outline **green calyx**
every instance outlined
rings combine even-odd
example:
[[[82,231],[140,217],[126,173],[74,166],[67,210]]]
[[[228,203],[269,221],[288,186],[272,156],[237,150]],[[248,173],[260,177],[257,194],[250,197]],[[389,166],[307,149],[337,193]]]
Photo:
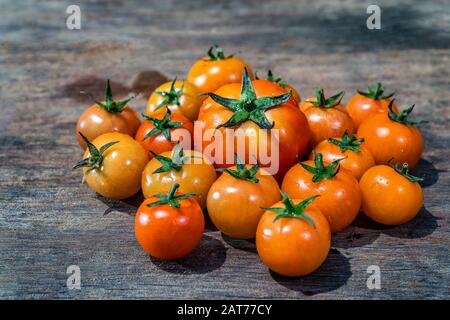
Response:
[[[357,139],[356,135],[354,135],[350,137],[347,132],[346,130],[340,141],[334,138],[329,138],[328,141],[339,147],[341,152],[346,152],[344,151],[350,150],[356,152],[361,152],[361,149],[358,147],[364,143],[364,138],[363,138],[359,140]]]
[[[315,199],[320,195],[315,195],[304,200],[296,205],[294,203],[290,197],[285,193],[281,191],[282,198],[281,202],[282,202],[285,208],[263,208],[264,210],[274,212],[278,215],[273,219],[273,223],[282,218],[296,218],[303,219],[310,223],[315,229],[316,227],[314,221],[310,216],[304,213],[304,209]]]
[[[78,132],[87,145],[90,155],[90,156],[78,162],[73,168],[74,169],[85,167],[90,167],[84,174],[82,179],[82,183],[84,182],[88,174],[94,170],[98,169],[101,165],[103,160],[103,153],[109,148],[120,141],[116,141],[110,142],[104,145],[99,149],[98,149],[80,132]]]
[[[226,122],[217,126],[216,129],[223,127],[232,127],[249,120],[254,122],[260,127],[264,129],[269,129],[274,126],[274,122],[270,123],[265,114],[265,111],[288,101],[291,96],[291,92],[276,96],[269,96],[257,98],[254,90],[253,85],[246,68],[244,68],[242,79],[242,88],[239,100],[226,98],[217,95],[213,93],[205,93],[209,96],[216,102],[233,111],[235,113]]]
[[[153,170],[153,174],[166,172],[173,171],[180,171],[185,163],[192,158],[197,157],[193,155],[189,156],[185,156],[182,148],[180,144],[177,144],[172,151],[171,157],[166,157],[156,153],[152,151],[150,151],[155,158],[163,165],[154,171]]]
[[[208,56],[210,60],[214,61],[219,60],[221,60],[233,57],[233,55],[225,56],[222,48],[216,44],[213,46],[211,46],[207,53]],[[215,54],[214,52],[215,50]]]
[[[320,88],[316,89],[316,101],[307,101],[317,107],[326,108],[331,108],[335,107],[340,104],[345,92],[343,91],[340,92],[335,95],[328,98],[325,98],[324,92],[323,88]]]
[[[176,77],[172,82],[169,91],[157,91],[153,92],[163,97],[164,99],[157,107],[155,110],[157,110],[166,106],[173,105],[180,105],[180,97],[182,96],[184,89],[184,82],[180,89],[175,89],[175,84],[177,80]]]
[[[400,168],[398,165],[399,164],[394,164],[388,163],[396,172],[400,174],[406,178],[410,181],[414,183],[418,183],[423,181],[424,179],[424,177],[418,177],[411,175],[408,171],[408,163],[405,162]]]
[[[86,95],[87,96],[96,104],[100,107],[111,113],[120,113],[130,101],[136,97],[138,95],[131,96],[131,97],[121,101],[115,101],[113,98],[112,92],[110,84],[110,80],[108,79],[107,81],[105,93],[105,101],[101,102],[95,99],[90,93],[86,93],[82,91],[81,93]]]
[[[313,150],[314,160],[314,167],[308,165],[304,163],[299,164],[306,170],[314,174],[312,180],[314,183],[325,179],[330,179],[334,177],[338,173],[340,168],[339,163],[347,157],[335,160],[330,164],[328,166],[324,165],[322,153],[317,153]]]
[[[401,111],[400,113],[396,113],[393,109],[393,104],[395,100],[394,98],[393,100],[391,100],[388,106],[388,117],[393,121],[409,126],[419,125],[425,123],[429,122],[424,120],[416,121],[410,121],[407,119],[413,110],[415,106],[414,104],[410,107],[406,109]]]
[[[282,87],[284,88],[287,82],[280,77],[274,77],[273,74],[271,70],[268,70],[267,79],[268,81],[273,82],[278,84]]]
[[[152,196],[159,198],[160,200],[147,204],[148,207],[154,207],[160,205],[168,204],[170,206],[174,208],[179,208],[180,206],[179,200],[186,199],[197,195],[193,193],[191,193],[176,195],[176,192],[180,185],[176,182],[171,188],[166,196],[166,194],[155,194]]]
[[[236,165],[236,169],[224,168],[220,168],[216,170],[219,171],[225,172],[238,179],[245,180],[249,181],[253,183],[258,183],[259,179],[255,177],[255,176],[259,169],[259,165],[257,164],[256,164],[249,169],[247,167],[243,161],[235,154]]]
[[[375,100],[384,99],[388,99],[394,96],[395,92],[393,92],[387,95],[384,95],[384,89],[381,83],[379,81],[376,85],[367,87],[368,91],[369,92],[366,92],[358,90],[357,91],[359,94],[364,96]]]
[[[156,135],[161,134],[165,137],[167,141],[171,142],[171,129],[179,127],[183,125],[183,123],[178,121],[170,121],[171,117],[171,112],[169,108],[167,108],[166,113],[162,119],[153,118],[143,114],[142,115],[144,119],[151,122],[155,127],[149,132],[145,135],[144,140]]]

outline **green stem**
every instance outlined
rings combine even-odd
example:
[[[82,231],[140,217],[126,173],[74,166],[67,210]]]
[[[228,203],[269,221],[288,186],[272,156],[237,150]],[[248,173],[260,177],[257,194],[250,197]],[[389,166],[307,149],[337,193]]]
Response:
[[[239,158],[237,154],[235,154],[236,164],[236,168],[235,170],[228,168],[220,168],[216,170],[219,171],[225,172],[238,179],[245,180],[249,181],[253,183],[258,183],[259,179],[255,176],[259,169],[259,167],[258,163],[253,166],[249,169],[247,169],[247,167],[243,161]]]
[[[406,178],[410,181],[414,183],[418,183],[424,181],[424,177],[419,177],[411,175],[408,171],[408,163],[405,162],[401,167],[398,167],[398,164],[391,164],[389,161],[389,165],[397,172]]]
[[[333,161],[330,165],[326,166],[323,161],[323,157],[321,153],[317,153],[313,150],[314,160],[314,167],[308,165],[304,163],[299,164],[306,170],[314,174],[312,180],[314,183],[325,179],[330,179],[337,175],[340,168],[339,163],[347,157],[344,157]]]
[[[177,208],[181,207],[180,206],[179,200],[186,199],[197,195],[193,193],[183,194],[176,195],[176,192],[180,185],[176,182],[171,188],[167,194],[155,194],[152,196],[159,198],[160,200],[147,204],[148,207],[152,207],[167,204],[172,207]]]
[[[346,152],[344,151],[350,150],[356,152],[361,152],[361,149],[358,147],[364,143],[364,138],[357,140],[357,136],[355,135],[354,135],[350,137],[347,132],[346,130],[340,141],[334,138],[329,138],[328,141],[339,147],[341,152]]]
[[[319,88],[317,89],[316,90],[316,101],[307,101],[317,107],[326,108],[332,108],[337,106],[340,104],[343,97],[345,93],[346,92],[342,91],[326,99],[323,88]]]
[[[367,87],[368,91],[366,92],[358,90],[357,91],[359,94],[364,96],[375,100],[384,99],[388,99],[394,96],[395,92],[390,93],[392,94],[384,95],[384,89],[381,83],[379,81],[376,85]]]
[[[388,107],[388,116],[391,120],[408,126],[412,126],[419,125],[425,123],[429,122],[428,121],[422,120],[416,121],[412,121],[408,120],[409,115],[411,114],[415,106],[414,104],[410,107],[398,113],[397,113],[393,110],[393,106],[395,99],[392,99],[389,104]]]

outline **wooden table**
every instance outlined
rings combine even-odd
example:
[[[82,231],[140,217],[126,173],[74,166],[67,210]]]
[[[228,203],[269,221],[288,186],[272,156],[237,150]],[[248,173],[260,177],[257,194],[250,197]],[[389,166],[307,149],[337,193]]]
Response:
[[[80,3],[82,18],[81,30],[67,30],[66,25],[66,3],[59,1],[14,1],[2,0],[0,15],[0,298],[219,298],[355,299],[366,298],[450,298],[449,224],[450,90],[449,20],[450,8],[448,1],[418,2],[402,1],[395,5],[381,1],[382,30],[366,29],[366,3],[354,0],[332,5],[327,1],[248,1],[244,4],[227,1],[163,1],[152,5],[143,1]],[[357,89],[380,80],[389,89],[395,90],[401,108],[416,103],[416,117],[430,122],[420,127],[427,145],[415,174],[427,176],[424,183],[425,203],[417,219],[405,225],[388,228],[377,225],[360,216],[350,228],[334,237],[333,248],[326,263],[313,275],[300,279],[287,279],[269,272],[259,259],[253,242],[232,240],[221,234],[209,223],[199,249],[181,262],[164,262],[153,260],[139,248],[133,233],[133,216],[143,197],[137,196],[127,201],[110,201],[94,194],[87,186],[80,184],[81,173],[70,169],[82,156],[75,139],[75,122],[89,102],[79,94],[80,90],[90,91],[100,99],[106,78],[110,78],[116,96],[144,90],[144,97],[132,103],[142,113],[146,98],[155,86],[176,76],[183,78],[191,64],[214,43],[220,43],[228,53],[237,52],[262,74],[269,68],[293,83],[304,98],[312,95],[316,86],[323,86],[328,93],[346,90],[345,103]],[[66,285],[68,265],[79,265],[81,272],[81,290],[69,290]],[[369,290],[366,285],[369,265],[378,265],[381,271],[381,290]]]

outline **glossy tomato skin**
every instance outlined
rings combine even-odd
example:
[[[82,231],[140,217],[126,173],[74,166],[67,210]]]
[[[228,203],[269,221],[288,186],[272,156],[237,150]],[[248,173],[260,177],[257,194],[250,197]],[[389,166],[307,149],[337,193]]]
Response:
[[[325,260],[328,254],[331,243],[331,234],[329,225],[327,220],[317,207],[311,205],[305,209],[304,213],[311,217],[315,224],[316,228],[306,220],[292,217],[286,218],[282,218],[274,222],[276,213],[266,211],[261,218],[256,233],[256,246],[259,256],[268,268],[282,275],[292,277],[303,276],[311,273],[317,269]],[[282,207],[281,201],[271,207]],[[294,198],[294,204],[301,201]]]
[[[335,137],[341,137],[346,130],[349,135],[355,134],[355,126],[351,118],[345,109],[340,104],[334,107],[330,108],[316,107],[308,101],[316,101],[315,97],[300,103],[299,107],[306,117],[312,134],[310,145],[312,148],[320,142],[328,138]]]
[[[137,130],[141,123],[138,115],[131,107],[127,106],[120,112],[116,113],[108,112],[106,109],[94,104],[83,112],[78,120],[76,129],[78,142],[83,151],[87,147],[84,141],[78,133],[81,132],[91,141],[102,134],[110,132],[120,132],[134,137]]]
[[[360,183],[363,198],[362,205],[362,209],[365,214],[376,222],[386,225],[399,225],[411,220],[418,214],[423,204],[423,193],[419,183],[413,183],[389,166],[383,165],[378,165],[368,170],[361,178]]]
[[[182,126],[171,129],[171,141],[168,141],[162,133],[152,136],[146,139],[143,138],[156,127],[149,121],[144,120],[136,132],[135,140],[139,142],[146,151],[150,160],[154,157],[150,151],[160,154],[167,151],[171,151],[173,148],[179,141],[177,137],[181,140],[182,146],[186,148],[191,148],[193,143],[194,127],[192,122],[181,114],[176,113],[172,113],[170,121],[177,122],[183,122]],[[165,115],[165,110],[152,115],[153,118],[162,119]],[[184,141],[184,137],[188,138],[188,141]]]
[[[171,171],[159,173],[152,173],[162,165],[156,158],[150,160],[142,173],[141,181],[143,194],[145,198],[149,198],[153,195],[159,193],[167,193],[174,183],[180,183],[179,192],[184,193],[193,193],[197,194],[199,203],[203,210],[206,206],[206,201],[208,192],[212,184],[216,180],[217,175],[213,165],[199,152],[191,150],[184,150],[185,156],[193,156],[198,157],[192,159],[183,165],[181,171]],[[164,152],[160,155],[170,158],[172,153],[170,152]],[[196,163],[197,160],[201,163]]]
[[[159,198],[152,197],[145,200],[138,209],[135,218],[135,233],[137,240],[145,252],[156,258],[164,260],[176,260],[184,257],[193,251],[198,245],[201,239],[204,229],[204,219],[202,211],[197,201],[193,198],[184,199],[179,201],[181,208],[175,208],[166,204],[148,208],[147,204],[160,200]]]
[[[346,158],[339,163],[342,169],[348,170],[358,181],[366,170],[376,165],[373,157],[369,151],[364,146],[364,144],[357,147],[362,151],[356,152],[351,150],[347,150],[342,152],[338,146],[327,140],[324,140],[317,145],[315,149],[316,152],[322,154],[324,162],[329,164],[339,159]],[[311,160],[314,158],[312,153],[309,158]],[[340,138],[336,138],[337,140],[341,140]]]
[[[373,116],[364,121],[359,128],[357,134],[358,138],[365,138],[364,146],[371,152],[375,160],[376,164],[388,164],[390,160],[393,163],[408,163],[409,167],[413,168],[419,160],[423,150],[423,140],[419,130],[416,126],[408,126],[389,119],[387,114],[381,113]]]
[[[295,100],[297,104],[301,102],[301,97],[299,93],[291,84],[287,83],[284,85],[284,89],[288,92],[291,92],[292,94],[293,99]]]
[[[102,134],[91,142],[99,149],[108,142],[118,141],[118,143],[110,147],[104,152],[101,167],[90,172],[86,177],[87,184],[95,191],[105,197],[112,199],[125,199],[130,197],[139,192],[141,175],[148,160],[145,150],[133,138],[128,135],[116,132]],[[87,158],[90,154],[88,148],[84,154],[83,159]],[[90,167],[84,167],[83,172],[87,171]]]
[[[261,168],[255,176],[260,181],[256,183],[246,180],[236,178],[225,172],[213,183],[207,197],[207,207],[210,218],[216,227],[225,234],[233,238],[244,239],[250,239],[255,238],[256,230],[259,220],[264,212],[264,208],[269,207],[281,199],[278,185],[275,179],[266,172],[262,172]],[[235,167],[230,168],[235,170]]]
[[[240,83],[242,79],[242,75],[244,68],[247,68],[249,74],[252,80],[253,78],[252,72],[248,64],[236,56],[218,60],[212,60],[207,56],[196,61],[189,71],[187,79],[188,81],[196,86],[201,93],[213,92],[224,85],[232,83]]]
[[[202,93],[197,88],[197,87],[187,81],[180,80],[176,80],[174,84],[174,90],[181,90],[183,87],[183,94],[179,98],[179,105],[172,103],[166,106],[175,113],[179,113],[192,121],[196,120],[198,115],[199,109],[205,97],[200,95]],[[154,93],[151,94],[146,105],[146,115],[153,116],[157,112],[165,109],[165,107],[158,109],[158,106],[164,101],[164,97],[156,92],[169,92],[173,81],[169,81],[156,88]]]
[[[226,163],[226,158],[230,151],[227,147],[229,145],[233,146],[236,153],[239,138],[245,137],[245,162],[248,163],[256,158],[265,169],[279,181],[293,164],[305,153],[310,137],[310,132],[307,121],[304,115],[298,108],[292,97],[290,100],[266,111],[265,115],[270,123],[274,123],[274,128],[278,134],[278,140],[273,142],[278,144],[278,151],[271,148],[271,129],[262,129],[252,121],[246,121],[234,128],[239,134],[229,136],[223,127],[216,130],[223,136],[223,147],[221,156],[213,153],[216,159],[215,166],[220,168],[232,166]],[[214,132],[217,126],[224,123],[233,115],[233,111],[215,102],[209,96],[204,102],[200,110],[198,124],[202,129],[201,150],[205,151],[213,142],[205,138],[205,131]],[[252,80],[257,97],[282,95],[286,91],[275,83],[265,80]],[[223,86],[215,92],[217,95],[228,98],[240,99],[241,84],[234,83]],[[260,154],[268,155],[269,161],[265,163],[261,160]],[[198,141],[193,142],[198,146]],[[255,152],[250,151],[254,148]],[[240,157],[244,158],[240,153]]]
[[[305,169],[299,163],[288,171],[282,183],[282,191],[286,192],[291,198],[302,199],[318,194],[321,196],[314,200],[314,205],[317,206],[328,220],[333,233],[341,231],[351,224],[358,214],[361,204],[361,190],[355,177],[349,172],[345,170],[340,170],[333,178],[321,180],[317,182],[312,182],[313,174]],[[303,162],[308,165],[314,166],[314,162],[311,160]]]
[[[348,113],[352,119],[354,124],[357,129],[363,121],[371,116],[375,114],[388,112],[388,106],[392,99],[373,99],[360,94],[357,94],[351,98],[347,105],[346,109]],[[395,102],[393,105],[393,111],[398,112]]]

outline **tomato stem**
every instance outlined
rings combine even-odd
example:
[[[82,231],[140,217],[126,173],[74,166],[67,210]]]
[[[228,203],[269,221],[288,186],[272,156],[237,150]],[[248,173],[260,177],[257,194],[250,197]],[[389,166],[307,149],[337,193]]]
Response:
[[[150,151],[155,158],[163,165],[152,172],[154,173],[152,174],[173,171],[181,171],[182,167],[189,159],[194,158],[200,158],[194,155],[189,156],[185,156],[181,145],[178,143],[173,149],[170,158],[161,155],[156,153],[151,150]]]
[[[409,180],[414,183],[418,183],[424,181],[424,177],[419,177],[411,175],[408,171],[408,163],[405,162],[401,167],[398,167],[398,163],[395,164],[389,163],[393,160],[391,159],[388,164],[398,173],[400,174]]]
[[[210,60],[214,61],[219,60],[221,60],[233,57],[233,55],[231,55],[225,56],[223,50],[219,45],[215,44],[216,45],[211,46],[207,53],[208,56]],[[215,55],[214,52],[213,52],[215,49]]]
[[[142,115],[144,119],[151,122],[155,127],[149,132],[145,135],[144,140],[161,133],[163,134],[167,141],[172,142],[171,137],[171,129],[179,127],[183,125],[183,123],[178,121],[170,121],[171,117],[171,112],[169,108],[166,108],[166,113],[162,119],[153,118],[147,115],[143,114]]]
[[[328,138],[328,141],[339,147],[341,152],[346,152],[344,151],[350,150],[356,152],[361,152],[361,150],[359,146],[364,143],[364,138],[357,140],[357,136],[355,135],[349,136],[347,131],[345,131],[341,139],[339,140],[338,140],[334,138]]]
[[[169,91],[155,91],[154,93],[159,95],[163,97],[164,99],[157,107],[155,110],[171,105],[175,105],[179,106],[181,102],[180,103],[180,98],[183,94],[184,90],[184,81],[180,89],[176,90],[174,86],[177,80],[175,77],[171,84]]]
[[[342,91],[328,98],[325,97],[324,90],[323,88],[317,88],[316,91],[316,100],[314,101],[307,101],[317,107],[326,108],[331,108],[335,107],[340,104],[345,93],[346,92]]]
[[[329,165],[327,167],[324,163],[322,154],[315,151],[313,151],[314,159],[314,167],[308,165],[304,163],[299,164],[306,170],[314,174],[311,181],[316,182],[320,181],[324,179],[330,179],[334,177],[339,172],[340,168],[339,163],[347,157],[340,158],[334,161]]]
[[[372,86],[367,86],[368,92],[366,92],[358,90],[357,91],[359,94],[372,99],[377,100],[384,99],[388,99],[394,96],[395,92],[393,92],[387,95],[384,95],[384,89],[381,83],[379,81],[376,85]]]
[[[180,206],[179,200],[186,199],[197,195],[193,193],[182,194],[176,195],[176,192],[179,187],[179,183],[175,183],[170,189],[168,193],[166,194],[155,194],[152,196],[159,198],[160,200],[147,204],[148,207],[152,207],[160,205],[168,204],[170,206],[175,208],[179,208]]]
[[[412,112],[415,106],[415,104],[414,104],[410,107],[406,109],[401,111],[400,113],[396,113],[393,109],[393,104],[395,100],[396,99],[392,99],[389,104],[388,107],[388,116],[390,120],[409,126],[413,126],[418,125],[429,122],[425,120],[414,121],[410,121],[407,119]]]
[[[236,166],[236,170],[235,170],[228,168],[220,168],[216,170],[219,171],[225,172],[238,179],[245,180],[247,180],[253,183],[258,183],[259,179],[255,177],[255,176],[259,169],[259,167],[258,163],[257,163],[249,169],[247,169],[247,167],[243,161],[239,158],[237,154],[235,154]]]

